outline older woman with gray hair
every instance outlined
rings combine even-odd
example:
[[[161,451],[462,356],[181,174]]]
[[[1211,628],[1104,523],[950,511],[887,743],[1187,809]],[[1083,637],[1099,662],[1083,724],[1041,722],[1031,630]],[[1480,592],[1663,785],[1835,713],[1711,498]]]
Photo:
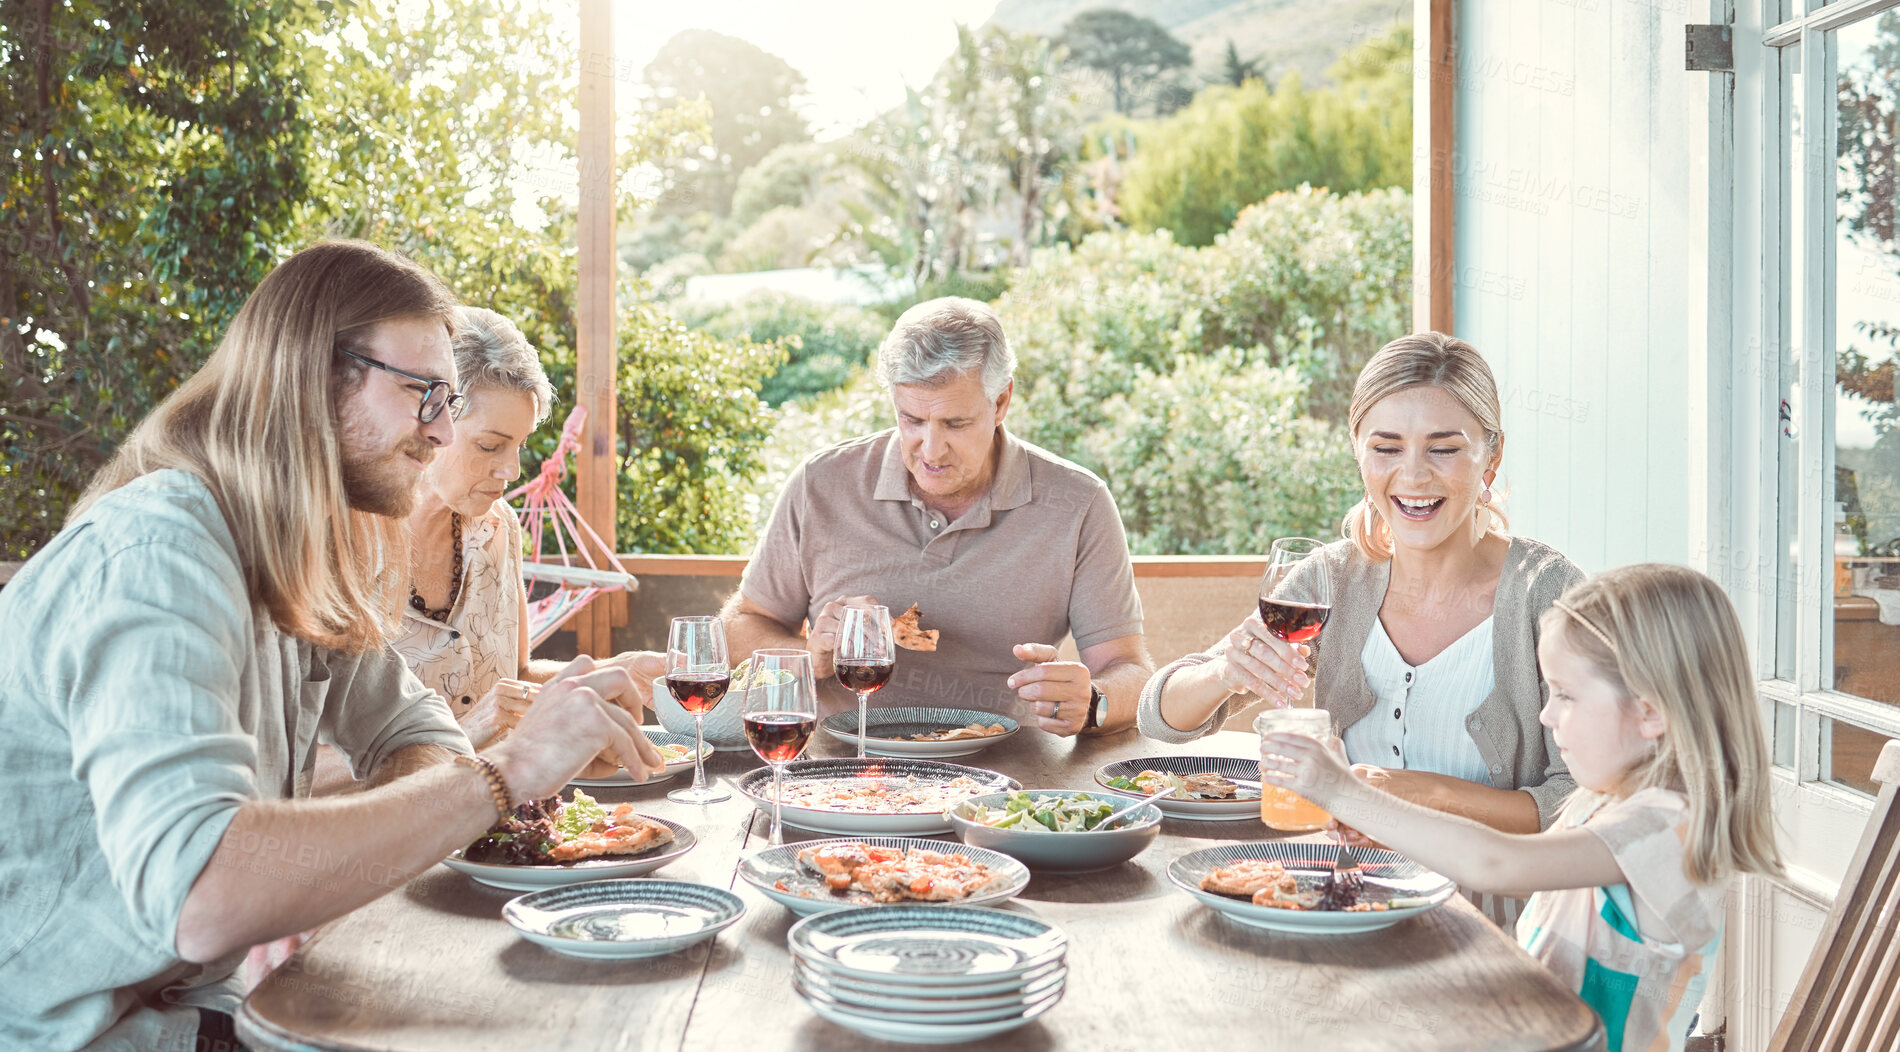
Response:
[[[562,668],[562,661],[530,661],[521,525],[502,495],[521,474],[520,456],[527,439],[550,414],[554,393],[535,350],[512,322],[490,309],[459,307],[454,348],[458,381],[468,401],[451,445],[440,449],[425,471],[416,507],[407,519],[411,540],[409,599],[391,643],[425,685],[439,692],[478,748],[513,724],[512,714],[498,705],[497,684],[506,678],[543,683]],[[661,656],[635,651],[600,662],[625,666],[642,692],[665,667]]]
[[[841,616],[849,603],[881,604],[896,613],[917,604],[925,627],[939,632],[935,651],[905,650],[892,677],[871,700],[881,706],[949,707],[1017,717],[1052,734],[1098,733],[1133,726],[1136,698],[1151,668],[1143,641],[1141,611],[1118,511],[1104,483],[1086,470],[1013,436],[1005,428],[1015,361],[999,318],[987,304],[952,296],[919,304],[902,314],[878,350],[878,379],[889,390],[897,426],[814,453],[792,473],[725,615],[734,657],[768,646],[810,649],[818,676],[832,677]],[[853,695],[829,681],[820,696],[825,713],[855,708]],[[1072,634],[1080,661],[1059,660],[1057,644]]]

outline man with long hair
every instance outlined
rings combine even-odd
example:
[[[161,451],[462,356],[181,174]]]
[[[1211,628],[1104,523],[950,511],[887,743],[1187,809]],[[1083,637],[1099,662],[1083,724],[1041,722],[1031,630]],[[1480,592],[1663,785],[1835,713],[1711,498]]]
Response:
[[[0,781],[13,813],[0,862],[0,1031],[24,1047],[205,1048],[227,1039],[239,994],[234,975],[248,948],[312,928],[371,901],[470,841],[520,802],[553,794],[602,749],[611,749],[637,779],[661,768],[660,757],[616,700],[635,696],[629,675],[579,659],[547,686],[510,738],[476,758],[441,698],[422,687],[384,640],[406,585],[401,519],[413,506],[422,469],[454,431],[453,296],[424,268],[363,242],[326,242],[292,255],[257,287],[204,367],[140,424],[81,500],[63,531],[0,592]],[[317,743],[334,745],[372,787],[349,796],[307,798]]]

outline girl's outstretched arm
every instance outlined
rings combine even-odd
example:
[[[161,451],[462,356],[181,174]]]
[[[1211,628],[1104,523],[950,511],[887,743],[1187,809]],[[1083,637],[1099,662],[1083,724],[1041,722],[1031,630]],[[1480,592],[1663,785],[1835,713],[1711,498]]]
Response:
[[[1504,833],[1471,820],[1417,805],[1365,784],[1319,741],[1299,735],[1273,734],[1263,738],[1263,752],[1279,759],[1262,760],[1262,782],[1296,792],[1331,812],[1336,819],[1472,890],[1510,895],[1624,883],[1625,878],[1608,845],[1584,828],[1554,829],[1538,834]]]

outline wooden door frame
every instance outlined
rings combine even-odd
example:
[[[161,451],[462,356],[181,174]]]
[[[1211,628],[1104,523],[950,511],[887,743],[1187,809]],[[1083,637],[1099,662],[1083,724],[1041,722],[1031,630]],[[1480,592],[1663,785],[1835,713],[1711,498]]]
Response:
[[[1454,172],[1454,127],[1456,75],[1455,0],[1414,0],[1414,89],[1413,330],[1454,333],[1454,225],[1455,221]]]

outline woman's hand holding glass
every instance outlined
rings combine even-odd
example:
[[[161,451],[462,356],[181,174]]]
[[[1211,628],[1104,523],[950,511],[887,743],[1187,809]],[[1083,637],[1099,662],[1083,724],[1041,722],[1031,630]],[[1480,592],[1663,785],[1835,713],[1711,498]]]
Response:
[[[1302,694],[1311,682],[1309,661],[1311,646],[1286,642],[1270,631],[1256,611],[1226,636],[1218,662],[1217,676],[1223,687],[1234,694],[1255,694],[1282,707]]]

